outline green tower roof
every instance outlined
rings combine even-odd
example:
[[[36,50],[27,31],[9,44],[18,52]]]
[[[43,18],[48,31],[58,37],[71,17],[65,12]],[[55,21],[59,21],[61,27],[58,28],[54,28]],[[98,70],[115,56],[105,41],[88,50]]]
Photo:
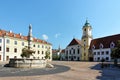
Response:
[[[91,27],[92,28],[89,22],[88,21],[87,19],[83,27],[83,28],[86,27]]]

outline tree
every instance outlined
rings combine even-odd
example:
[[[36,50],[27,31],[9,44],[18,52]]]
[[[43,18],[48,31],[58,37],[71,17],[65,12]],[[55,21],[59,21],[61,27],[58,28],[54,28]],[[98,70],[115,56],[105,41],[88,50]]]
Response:
[[[21,57],[24,58],[22,57],[31,58],[29,57],[33,54],[31,53],[35,53],[35,51],[28,49],[27,45],[26,47],[22,49],[22,52]]]
[[[50,59],[50,51],[48,49],[45,53],[45,59]]]
[[[114,65],[117,66],[117,62],[118,64],[117,59],[120,58],[120,40],[118,40],[115,48],[112,49],[111,57],[114,59]]]

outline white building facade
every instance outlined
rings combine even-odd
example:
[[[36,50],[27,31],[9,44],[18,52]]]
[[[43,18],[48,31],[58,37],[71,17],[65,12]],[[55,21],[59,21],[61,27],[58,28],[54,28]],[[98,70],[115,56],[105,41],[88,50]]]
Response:
[[[65,50],[66,60],[71,61],[79,61],[81,57],[81,52],[80,51],[81,47],[80,42],[79,40],[74,38],[66,48]]]
[[[0,61],[9,61],[10,58],[21,58],[22,49],[26,46],[28,46],[28,36],[24,36],[21,34],[16,34],[11,31],[0,30]],[[30,42],[32,42],[31,46],[32,50],[36,51],[35,52],[31,58],[38,59],[45,59],[45,52],[49,50],[50,52],[50,59],[48,60],[52,60],[52,45],[49,43],[43,40],[37,39],[33,37],[33,40]]]
[[[93,60],[96,61],[101,61],[103,59],[106,61],[111,61],[111,56],[112,48],[116,47],[117,41],[120,40],[120,34],[115,35],[109,36],[108,36],[100,38],[94,39],[91,41],[90,48],[91,51],[93,56]]]

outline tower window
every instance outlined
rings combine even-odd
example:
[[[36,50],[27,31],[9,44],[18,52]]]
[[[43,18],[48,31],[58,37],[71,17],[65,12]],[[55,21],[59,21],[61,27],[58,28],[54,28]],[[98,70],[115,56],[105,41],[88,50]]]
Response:
[[[86,31],[86,28],[83,30]]]

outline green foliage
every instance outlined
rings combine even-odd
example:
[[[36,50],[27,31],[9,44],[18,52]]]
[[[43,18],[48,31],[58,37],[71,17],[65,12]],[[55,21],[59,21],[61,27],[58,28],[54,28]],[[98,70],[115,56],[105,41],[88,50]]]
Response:
[[[54,55],[53,58],[53,60],[60,60],[60,56],[56,55]]]
[[[21,57],[24,58],[22,57],[31,58],[29,57],[33,54],[31,53],[35,53],[35,51],[31,50],[26,47],[22,49],[22,52]]]
[[[112,49],[111,57],[114,59],[114,65],[117,66],[117,62],[118,64],[117,59],[120,58],[120,39],[117,43],[116,47]]]
[[[48,49],[45,53],[45,59],[50,59],[50,51]]]
[[[117,43],[116,47],[112,49],[111,57],[114,59],[116,58],[120,58],[120,39]]]

